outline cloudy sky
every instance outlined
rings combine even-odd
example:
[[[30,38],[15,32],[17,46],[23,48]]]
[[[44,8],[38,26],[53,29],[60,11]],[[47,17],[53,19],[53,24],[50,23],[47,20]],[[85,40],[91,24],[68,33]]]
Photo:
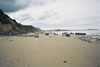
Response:
[[[96,28],[100,29],[100,0],[0,0],[0,9],[1,9],[8,14],[11,18],[16,19],[19,23],[27,25],[32,25],[36,27],[38,27],[44,29],[55,29],[59,28],[66,29],[83,29],[94,28],[92,29]]]

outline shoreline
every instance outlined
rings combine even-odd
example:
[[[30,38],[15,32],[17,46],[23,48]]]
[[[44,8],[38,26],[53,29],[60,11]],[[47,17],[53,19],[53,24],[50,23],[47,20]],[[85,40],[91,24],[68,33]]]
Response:
[[[100,44],[100,35],[92,35],[94,34],[88,35],[74,35],[76,34],[73,35],[72,33],[71,37],[75,38],[76,40],[76,38],[82,40],[80,41],[84,41],[90,43],[96,44]],[[0,35],[0,37],[16,37],[14,36],[18,37],[16,36],[21,37],[35,37],[36,34],[34,33],[27,33],[23,34],[13,35]],[[52,37],[56,35],[51,34],[47,36],[49,36]],[[55,36],[63,36],[61,34],[59,35],[59,34]],[[42,34],[42,35],[46,35],[44,34]],[[41,32],[40,34],[41,36]],[[65,35],[64,37],[66,37]],[[39,35],[38,34],[38,36],[39,36]]]

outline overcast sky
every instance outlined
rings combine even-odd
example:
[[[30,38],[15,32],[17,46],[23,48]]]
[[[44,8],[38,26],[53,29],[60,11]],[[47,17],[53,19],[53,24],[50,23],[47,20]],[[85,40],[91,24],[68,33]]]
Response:
[[[0,0],[0,9],[1,9],[7,13],[8,15],[14,19],[16,19],[19,23],[27,25],[32,25],[36,27],[38,27],[44,29],[55,29],[59,28],[70,29],[79,29],[98,28],[100,29],[100,0]]]

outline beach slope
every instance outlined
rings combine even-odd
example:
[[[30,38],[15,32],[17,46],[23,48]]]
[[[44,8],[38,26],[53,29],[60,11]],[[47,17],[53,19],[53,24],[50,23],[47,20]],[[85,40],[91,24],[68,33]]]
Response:
[[[52,37],[41,35],[39,38],[29,37],[10,36],[0,37],[0,67],[100,67],[100,45],[98,44],[93,44],[89,43],[73,38],[69,38],[61,36],[54,36]]]

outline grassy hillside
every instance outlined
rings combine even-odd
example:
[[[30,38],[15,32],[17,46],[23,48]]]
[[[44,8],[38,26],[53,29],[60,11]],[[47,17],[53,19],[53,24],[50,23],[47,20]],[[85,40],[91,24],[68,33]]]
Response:
[[[0,34],[5,34],[14,33],[12,34],[18,33],[16,34],[20,33],[24,33],[33,32],[40,31],[40,29],[32,26],[30,25],[23,25],[19,23],[18,24],[16,20],[11,18],[7,15],[1,10],[0,11]]]

